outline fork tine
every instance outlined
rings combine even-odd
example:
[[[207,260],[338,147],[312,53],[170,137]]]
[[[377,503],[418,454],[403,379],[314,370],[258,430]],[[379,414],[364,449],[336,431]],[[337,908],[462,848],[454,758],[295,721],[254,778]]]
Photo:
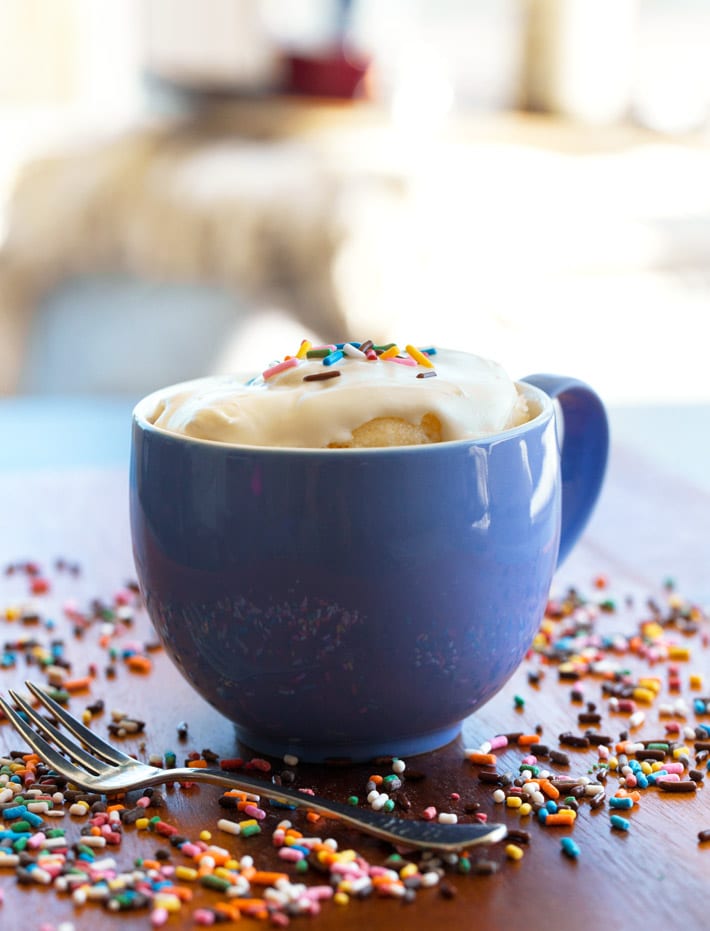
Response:
[[[38,754],[42,760],[63,777],[78,785],[82,785],[82,772],[59,753],[42,737],[36,733],[2,696],[0,696],[0,706],[13,727],[20,733],[32,750]]]
[[[35,726],[43,731],[45,735],[67,755],[71,761],[86,768],[92,774],[99,775],[106,771],[108,765],[90,755],[78,744],[60,731],[40,714],[21,696],[10,688],[9,693],[17,705]]]
[[[61,723],[69,731],[102,760],[115,765],[119,765],[131,761],[131,757],[106,742],[92,731],[83,725],[45,692],[41,687],[31,681],[26,681],[26,686],[32,693]]]

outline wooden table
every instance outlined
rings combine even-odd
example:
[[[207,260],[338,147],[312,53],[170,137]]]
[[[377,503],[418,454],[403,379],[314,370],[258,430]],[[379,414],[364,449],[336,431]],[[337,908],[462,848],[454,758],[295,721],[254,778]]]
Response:
[[[471,854],[469,874],[448,870],[440,887],[419,890],[412,905],[376,894],[341,905],[325,900],[313,926],[328,929],[391,928],[395,922],[416,930],[442,925],[483,929],[546,929],[565,926],[587,931],[606,925],[665,929],[680,921],[688,929],[706,927],[710,845],[698,843],[698,831],[710,828],[709,788],[703,784],[692,796],[645,789],[628,817],[629,831],[612,828],[610,802],[621,781],[612,773],[606,779],[604,805],[595,810],[583,799],[573,828],[548,826],[492,801],[493,786],[480,782],[480,768],[466,760],[463,748],[476,747],[495,734],[542,731],[540,741],[569,753],[569,766],[540,762],[555,772],[594,777],[598,749],[571,749],[558,743],[562,732],[585,733],[577,718],[586,704],[570,700],[574,681],[560,678],[558,666],[535,653],[497,697],[465,723],[462,739],[438,752],[409,760],[404,788],[415,818],[429,805],[473,819],[473,809],[530,834],[520,861],[506,857],[505,843]],[[150,623],[139,609],[132,626],[103,643],[101,638],[114,627],[94,620],[79,636],[62,610],[68,599],[84,609],[97,597],[107,605],[133,575],[128,523],[126,463],[81,466],[60,457],[63,467],[18,469],[16,454],[0,474],[0,568],[33,560],[51,584],[50,592],[33,597],[40,621],[6,620],[7,608],[26,606],[31,578],[22,569],[0,577],[0,622],[3,645],[31,638],[44,646],[61,639],[74,676],[84,676],[94,663],[97,675],[91,689],[73,694],[68,707],[79,715],[91,702],[103,697],[107,709],[91,725],[105,736],[113,709],[145,721],[145,734],[121,739],[124,748],[140,756],[174,750],[180,762],[189,752],[209,749],[222,758],[253,755],[236,745],[232,726],[191,691],[161,651],[150,652],[154,668],[149,674],[131,673],[120,653],[127,643],[152,641]],[[710,603],[710,485],[691,481],[642,442],[626,443],[615,440],[606,489],[585,537],[558,575],[554,590],[563,592],[573,584],[593,601],[614,600],[618,610],[600,615],[599,630],[631,635],[648,615],[647,597],[664,598],[663,580],[675,577],[678,595],[701,606]],[[382,864],[393,851],[332,822],[309,823],[302,814],[268,808],[262,834],[243,840],[218,831],[220,789],[204,786],[168,788],[159,816],[192,840],[208,829],[214,842],[239,856],[250,854],[259,867],[296,872],[279,859],[270,839],[275,825],[286,815],[306,833],[335,837],[341,846],[354,847],[372,863]],[[637,706],[647,714],[633,739],[663,738],[667,723],[710,724],[710,715],[695,715],[692,700],[710,694],[709,621],[703,620],[693,635],[668,626],[663,635],[690,649],[690,660],[679,662],[680,692],[668,692],[668,659],[651,664],[634,654],[604,650],[605,658],[630,669],[634,681],[644,674],[659,678],[662,693],[650,704]],[[129,919],[132,927],[150,927],[150,912],[145,909],[116,917],[95,903],[76,909],[70,897],[38,884],[19,885],[12,869],[0,869],[1,915],[21,914],[24,927],[71,922],[77,928],[109,928]],[[342,800],[353,793],[362,797],[369,774],[391,772],[386,762],[336,768],[296,765],[296,784]],[[153,858],[157,849],[170,850],[172,864],[190,862],[158,835],[126,825],[120,847],[110,849],[121,869],[130,869],[137,858]],[[595,703],[603,719],[593,730],[618,738],[630,715],[611,712],[602,676],[584,677],[585,700]],[[170,928],[194,927],[194,909],[225,900],[217,893],[185,880],[194,898],[168,919]],[[30,677],[43,682],[42,671],[27,662],[31,649],[15,649],[17,665],[0,668],[2,692]],[[525,751],[514,745],[498,752],[498,772],[518,772]],[[22,748],[21,741],[6,723],[0,726],[0,753]],[[661,716],[661,706],[682,697],[689,706],[687,718]],[[73,841],[87,820],[67,815],[59,822]],[[581,853],[575,861],[560,852],[562,836],[573,837]],[[493,875],[478,875],[475,866],[481,856],[499,867]],[[703,675],[705,684],[697,692],[690,688],[690,674]],[[57,559],[81,566],[80,575],[56,564]],[[553,641],[560,638],[564,622],[551,622]],[[305,883],[328,882],[310,870]],[[178,738],[179,722],[187,722],[187,738]],[[599,575],[609,580],[604,590],[593,585]],[[275,773],[285,768],[282,761],[271,760]],[[680,447],[678,464],[692,452]],[[530,674],[543,673],[538,685],[532,683]]]

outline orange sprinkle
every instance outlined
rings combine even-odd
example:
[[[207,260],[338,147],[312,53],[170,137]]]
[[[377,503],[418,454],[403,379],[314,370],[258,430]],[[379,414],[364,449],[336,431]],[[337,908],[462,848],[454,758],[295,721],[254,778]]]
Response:
[[[222,902],[213,905],[215,911],[225,916],[229,920],[235,921],[241,919],[241,915],[239,907],[235,905]]]
[[[576,820],[576,812],[571,809],[561,809],[557,812],[548,814],[548,815],[545,819],[545,825],[570,825]]]
[[[279,881],[286,880],[289,878],[286,872],[256,870],[252,875],[249,880],[251,884],[268,886],[273,885]]]
[[[517,739],[517,743],[520,745],[525,746],[539,743],[540,737],[536,734],[521,734]]]
[[[497,763],[497,758],[495,754],[478,752],[479,751],[473,751],[467,755],[470,762],[477,765],[491,765],[495,766]]]
[[[262,908],[266,907],[266,903],[264,899],[260,898],[235,898],[230,905],[230,907],[235,909],[240,912],[246,910],[256,908]]]
[[[188,768],[207,768],[207,761],[203,759],[199,759],[197,760],[191,760],[187,763]]]
[[[383,780],[382,775],[376,774],[370,776],[368,780],[376,785],[382,784]]]
[[[321,816],[317,812],[313,811],[308,811],[306,817],[309,822],[315,823],[321,820]]]
[[[558,789],[548,779],[539,779],[538,781],[541,791],[550,798],[554,800],[558,798],[560,794]]]
[[[139,654],[134,654],[126,658],[126,665],[134,672],[149,673],[152,669],[152,661],[147,656],[143,656]]]
[[[107,812],[116,811],[120,811],[125,810],[125,805],[118,803],[107,806]]]
[[[91,685],[93,681],[93,676],[85,676],[79,678],[67,679],[62,682],[62,688],[71,693],[88,689]]]

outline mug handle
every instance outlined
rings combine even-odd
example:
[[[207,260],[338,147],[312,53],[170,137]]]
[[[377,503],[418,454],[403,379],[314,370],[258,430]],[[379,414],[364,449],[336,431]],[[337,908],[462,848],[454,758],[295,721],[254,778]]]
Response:
[[[605,408],[600,398],[588,384],[570,377],[550,374],[533,374],[521,379],[543,391],[559,404],[558,433],[561,445],[562,512],[558,566],[564,561],[584,529],[591,515],[600,493],[607,464],[609,444],[609,427]]]

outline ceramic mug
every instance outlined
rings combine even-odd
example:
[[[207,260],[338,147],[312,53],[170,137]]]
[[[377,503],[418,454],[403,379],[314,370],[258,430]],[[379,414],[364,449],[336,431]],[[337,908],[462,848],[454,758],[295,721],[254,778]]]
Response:
[[[203,697],[236,725],[239,739],[256,751],[281,756],[287,751],[307,760],[417,754],[443,745],[457,736],[463,720],[493,696],[513,674],[530,646],[542,618],[553,574],[584,528],[602,486],[608,450],[608,425],[602,401],[588,385],[561,376],[537,375],[520,382],[533,415],[527,423],[489,437],[420,446],[365,449],[293,449],[238,446],[189,438],[154,427],[148,419],[164,391],[139,402],[133,416],[130,494],[132,536],[137,575],[155,630],[178,669]]]

